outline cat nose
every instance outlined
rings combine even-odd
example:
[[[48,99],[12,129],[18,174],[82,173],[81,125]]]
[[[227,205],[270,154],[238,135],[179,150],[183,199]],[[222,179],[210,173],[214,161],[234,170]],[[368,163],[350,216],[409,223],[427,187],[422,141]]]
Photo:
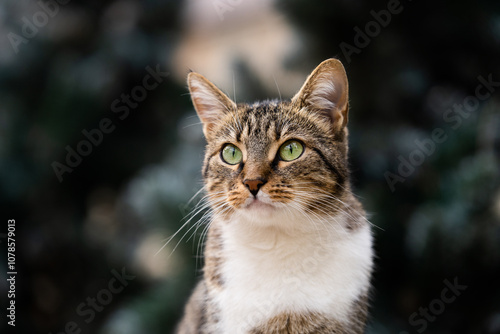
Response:
[[[255,197],[260,189],[266,182],[265,180],[259,178],[259,179],[244,180],[243,184],[247,187],[254,197]]]

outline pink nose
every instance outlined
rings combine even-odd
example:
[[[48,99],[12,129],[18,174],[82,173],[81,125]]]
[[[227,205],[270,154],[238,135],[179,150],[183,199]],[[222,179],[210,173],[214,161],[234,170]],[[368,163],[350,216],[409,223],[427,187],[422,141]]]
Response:
[[[252,194],[254,196],[256,196],[261,187],[265,184],[265,180],[261,179],[255,179],[251,180],[246,180],[243,182],[244,184],[249,190]]]

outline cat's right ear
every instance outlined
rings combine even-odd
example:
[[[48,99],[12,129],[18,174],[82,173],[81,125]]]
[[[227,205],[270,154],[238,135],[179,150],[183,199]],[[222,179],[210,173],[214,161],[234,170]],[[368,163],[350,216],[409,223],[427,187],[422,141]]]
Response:
[[[208,140],[211,136],[211,131],[214,125],[226,114],[236,110],[236,104],[219,89],[207,79],[203,76],[192,71],[188,76],[188,85],[192,101],[196,111],[203,124],[203,133]]]

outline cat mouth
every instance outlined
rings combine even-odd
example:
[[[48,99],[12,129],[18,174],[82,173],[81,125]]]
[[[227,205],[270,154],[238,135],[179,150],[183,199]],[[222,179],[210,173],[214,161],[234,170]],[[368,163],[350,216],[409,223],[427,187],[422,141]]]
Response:
[[[256,198],[251,198],[245,206],[244,208],[247,209],[272,209],[276,208],[272,204],[268,203]]]

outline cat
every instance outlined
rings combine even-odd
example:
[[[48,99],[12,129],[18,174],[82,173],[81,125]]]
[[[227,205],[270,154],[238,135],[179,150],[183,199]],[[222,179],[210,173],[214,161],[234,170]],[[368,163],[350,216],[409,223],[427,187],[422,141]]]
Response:
[[[272,100],[251,104],[237,104],[202,75],[191,71],[188,76],[188,86],[195,109],[202,122],[207,144],[202,173],[212,214],[205,246],[203,276],[187,303],[183,317],[176,330],[177,334],[289,334],[363,333],[366,325],[373,258],[371,229],[362,206],[351,192],[347,156],[348,82],[344,66],[337,59],[328,59],[317,66],[291,101]]]

